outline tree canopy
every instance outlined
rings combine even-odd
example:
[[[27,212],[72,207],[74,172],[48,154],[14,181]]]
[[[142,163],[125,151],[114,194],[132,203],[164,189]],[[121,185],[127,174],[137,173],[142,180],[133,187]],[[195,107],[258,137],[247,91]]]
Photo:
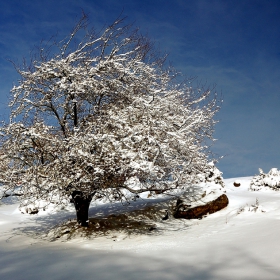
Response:
[[[37,56],[32,59],[30,65],[16,68],[22,79],[12,89],[10,122],[2,126],[0,179],[6,191],[17,189],[22,193],[22,206],[41,200],[48,202],[60,203],[76,192],[89,200],[105,198],[114,201],[124,201],[136,197],[140,193],[148,191],[165,192],[182,191],[194,181],[197,175],[204,172],[209,161],[209,144],[213,139],[215,121],[214,116],[219,109],[219,101],[216,94],[208,88],[194,87],[188,81],[184,81],[176,71],[170,67],[166,67],[165,59],[149,41],[130,25],[126,25],[123,19],[119,19],[99,33],[90,30],[87,25],[87,18],[83,17],[66,39],[41,48]]]

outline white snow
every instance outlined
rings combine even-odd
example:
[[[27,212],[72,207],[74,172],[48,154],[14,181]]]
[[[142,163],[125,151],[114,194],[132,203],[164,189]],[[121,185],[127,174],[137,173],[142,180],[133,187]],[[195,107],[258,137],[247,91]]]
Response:
[[[52,242],[42,238],[42,234],[57,224],[70,218],[75,218],[75,212],[68,210],[64,210],[57,212],[44,212],[32,216],[20,213],[16,199],[12,197],[6,198],[0,205],[0,279],[49,279],[123,279],[224,279],[280,279],[280,245],[279,241],[280,231],[280,192],[267,188],[256,191],[248,191],[252,177],[225,179],[225,187],[229,200],[228,207],[201,220],[175,220],[167,222],[164,230],[144,235],[127,235],[120,232],[113,238],[109,236],[98,237],[93,239],[75,238],[68,241],[62,238]],[[121,210],[120,205],[96,205],[90,210],[91,216]],[[238,180],[240,187],[234,187],[233,183]],[[134,203],[129,206],[134,208]]]

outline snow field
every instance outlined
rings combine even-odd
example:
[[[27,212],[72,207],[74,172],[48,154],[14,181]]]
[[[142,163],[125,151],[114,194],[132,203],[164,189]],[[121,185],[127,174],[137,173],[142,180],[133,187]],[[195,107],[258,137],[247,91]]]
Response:
[[[63,238],[52,242],[41,238],[44,230],[49,229],[59,222],[75,217],[75,213],[68,210],[52,213],[47,212],[32,216],[20,213],[15,202],[0,204],[0,279],[73,279],[81,276],[87,279],[279,279],[280,271],[279,262],[280,252],[279,243],[280,221],[280,192],[266,188],[259,191],[249,191],[251,177],[224,179],[229,200],[228,208],[200,220],[180,220],[173,222],[174,227],[151,234],[133,235],[128,236],[122,233],[116,233],[115,239],[110,236],[102,236],[93,239],[75,238],[67,242]],[[102,205],[97,207],[99,212],[110,212],[110,207],[117,207],[113,205]],[[237,180],[241,183],[240,187],[234,187],[233,183]],[[92,215],[95,210],[91,209]]]

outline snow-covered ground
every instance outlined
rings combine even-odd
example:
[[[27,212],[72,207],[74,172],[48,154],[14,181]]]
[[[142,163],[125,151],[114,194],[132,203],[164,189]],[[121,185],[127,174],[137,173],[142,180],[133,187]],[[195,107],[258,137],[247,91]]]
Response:
[[[90,239],[76,238],[66,241],[63,237],[51,242],[44,236],[44,232],[48,232],[53,226],[61,222],[75,217],[75,213],[64,210],[53,214],[45,213],[32,216],[20,213],[17,202],[10,198],[0,204],[0,279],[11,279],[15,280],[28,279],[132,279],[224,279],[280,279],[280,192],[268,189],[264,189],[257,191],[248,191],[251,177],[245,177],[236,179],[226,179],[225,181],[229,204],[227,208],[200,220],[171,220],[162,222],[164,230],[154,231],[148,234],[130,235],[122,233],[117,233],[113,236],[106,235]],[[115,205],[103,205],[90,209],[91,215],[121,209]],[[241,185],[237,188],[232,184],[238,180]]]

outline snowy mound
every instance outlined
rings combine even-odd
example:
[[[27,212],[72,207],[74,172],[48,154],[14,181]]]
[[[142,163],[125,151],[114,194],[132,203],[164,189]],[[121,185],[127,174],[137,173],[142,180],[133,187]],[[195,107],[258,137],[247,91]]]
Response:
[[[273,168],[266,174],[264,173],[262,169],[259,169],[260,174],[256,176],[253,177],[250,184],[250,189],[255,191],[259,190],[264,187],[268,187],[273,189],[280,190],[280,170],[277,170],[277,168]]]
[[[184,204],[187,204],[189,208],[191,208],[203,205],[215,200],[222,195],[226,193],[224,179],[223,181],[222,173],[213,163],[209,163],[206,171],[198,175],[193,186],[186,190],[186,191],[181,198]]]

